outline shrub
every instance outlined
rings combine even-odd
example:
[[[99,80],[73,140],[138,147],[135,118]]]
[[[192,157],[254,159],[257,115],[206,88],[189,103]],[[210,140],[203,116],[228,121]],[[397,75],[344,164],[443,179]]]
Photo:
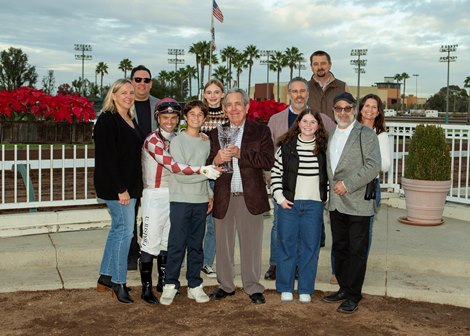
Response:
[[[445,133],[443,129],[435,125],[418,125],[413,136],[411,137],[409,145],[409,152],[405,162],[405,177],[411,179],[437,181],[445,181],[450,180],[451,168],[451,162],[449,146],[446,142]]]

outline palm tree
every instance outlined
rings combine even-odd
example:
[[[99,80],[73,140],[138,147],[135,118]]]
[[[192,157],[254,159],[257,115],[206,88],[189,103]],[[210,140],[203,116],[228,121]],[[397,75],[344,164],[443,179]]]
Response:
[[[227,79],[228,80],[230,75],[229,72],[228,68],[225,66],[218,66],[214,71],[212,75],[215,78],[219,80],[223,83],[227,83]]]
[[[401,74],[399,74],[397,73],[394,77],[394,78],[397,82],[397,95],[396,108],[398,112],[398,107],[400,95],[400,82],[402,79]]]
[[[187,75],[186,68],[179,68],[176,72],[176,81],[178,86],[179,84],[180,96],[180,100],[184,100],[185,96],[184,91],[185,84],[187,81]]]
[[[133,70],[132,69],[133,67],[131,62],[128,58],[124,58],[119,64],[118,69],[123,71],[124,73],[124,78],[127,78],[127,71]]]
[[[236,69],[237,87],[240,88],[240,75],[243,70],[243,69],[247,68],[247,59],[246,59],[244,54],[240,53],[237,53],[233,58],[232,60],[232,64],[235,69]]]
[[[229,90],[231,88],[232,76],[232,62],[234,57],[238,54],[238,50],[235,48],[231,46],[227,46],[227,47],[221,50],[220,52],[221,60],[226,62],[227,64],[227,68],[229,72],[229,77],[227,82],[227,86]]]
[[[167,71],[163,70],[159,72],[158,79],[162,85],[166,86],[169,80],[169,75]]]
[[[401,75],[401,80],[402,78],[404,86],[403,95],[403,99],[402,110],[404,111],[406,108],[406,79],[408,79],[411,77],[405,72],[404,71]]]
[[[100,96],[103,97],[103,80],[104,74],[108,74],[108,65],[104,62],[99,62],[96,67],[96,73],[100,75]]]
[[[192,79],[196,78],[197,71],[196,67],[188,65],[185,68],[188,81],[189,85],[189,95],[192,96]]]
[[[280,100],[280,74],[282,70],[286,65],[287,67],[287,61],[285,56],[282,52],[278,51],[274,52],[276,53],[270,55],[270,59],[269,66],[271,70],[277,72],[277,97],[278,103]]]
[[[201,87],[201,83],[200,76],[201,78],[200,71],[200,59],[204,51],[205,46],[203,45],[204,41],[200,41],[195,43],[189,47],[188,52],[194,54],[196,58],[197,81],[198,85],[198,92]]]
[[[248,45],[245,49],[243,53],[246,59],[249,71],[248,76],[248,87],[247,92],[249,97],[250,96],[251,76],[252,71],[252,67],[254,63],[254,59],[259,59],[260,57],[260,53],[256,46],[254,45]]]
[[[301,53],[297,47],[286,48],[285,54],[287,65],[290,69],[290,80],[292,80],[293,76],[293,70],[299,66],[300,62],[304,61],[303,54],[304,53]]]
[[[200,41],[195,43],[189,48],[188,52],[194,54],[196,57],[196,61],[198,73],[198,89],[202,88],[204,84],[204,72],[205,66],[209,64],[210,54],[210,49],[211,43],[208,41]],[[212,64],[216,64],[218,63],[216,54],[212,54]]]
[[[170,87],[175,87],[177,82],[177,75],[175,71],[169,71],[168,74],[168,83]]]

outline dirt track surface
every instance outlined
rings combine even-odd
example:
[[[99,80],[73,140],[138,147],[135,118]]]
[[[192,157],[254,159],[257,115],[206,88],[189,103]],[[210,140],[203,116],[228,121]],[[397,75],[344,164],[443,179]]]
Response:
[[[324,294],[316,291],[311,304],[302,304],[297,301],[289,303],[281,303],[279,294],[273,291],[265,291],[267,303],[263,305],[253,305],[244,291],[238,290],[236,295],[220,301],[198,304],[186,297],[186,287],[171,306],[151,306],[140,299],[140,288],[134,288],[131,294],[135,300],[135,304],[127,305],[121,304],[111,297],[110,292],[99,294],[94,289],[4,293],[0,293],[1,318],[0,323],[0,335],[143,335],[147,336],[152,335],[287,335],[291,336],[312,335],[470,335],[470,309],[451,306],[366,295],[362,301],[357,312],[351,315],[336,313],[337,304],[329,304],[319,301]],[[210,293],[215,288],[206,288],[206,292]]]

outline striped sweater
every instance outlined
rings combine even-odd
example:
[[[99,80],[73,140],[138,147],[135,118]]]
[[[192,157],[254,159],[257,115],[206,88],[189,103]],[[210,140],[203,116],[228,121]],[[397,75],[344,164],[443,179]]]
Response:
[[[312,153],[315,145],[315,140],[307,141],[303,141],[298,136],[296,148],[299,158],[299,167],[297,172],[295,192],[295,199],[300,200],[310,200],[321,201],[319,189],[319,166],[317,157]],[[283,193],[283,169],[282,146],[276,151],[274,166],[271,171],[271,191],[277,203],[280,204],[286,199]]]

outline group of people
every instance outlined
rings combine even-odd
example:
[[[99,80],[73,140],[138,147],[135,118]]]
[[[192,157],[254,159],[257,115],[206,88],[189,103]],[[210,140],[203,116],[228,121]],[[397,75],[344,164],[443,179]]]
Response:
[[[313,75],[309,82],[298,76],[288,83],[290,106],[271,118],[267,126],[248,120],[249,98],[244,90],[236,88],[224,92],[223,83],[213,79],[204,86],[203,101],[192,100],[183,107],[169,97],[156,102],[153,114],[150,98],[151,72],[142,65],[132,70],[130,80],[118,80],[110,88],[94,130],[95,148],[95,185],[97,196],[106,202],[112,221],[102,260],[97,288],[100,292],[110,289],[120,302],[133,303],[126,282],[128,259],[132,255],[131,241],[137,241],[136,214],[141,198],[142,220],[139,266],[142,283],[141,297],[148,303],[170,305],[179,291],[181,266],[186,253],[187,265],[188,297],[199,303],[222,299],[235,294],[234,265],[235,236],[239,239],[241,275],[244,290],[254,304],[265,304],[264,287],[260,282],[263,228],[263,214],[270,210],[267,189],[268,185],[275,201],[271,243],[270,267],[264,278],[276,280],[276,288],[283,302],[294,301],[295,278],[300,302],[309,303],[314,289],[320,247],[324,244],[324,209],[329,214],[332,234],[332,273],[339,286],[339,291],[323,297],[324,302],[339,302],[338,312],[351,313],[357,309],[361,296],[377,200],[364,198],[366,185],[391,163],[384,123],[383,104],[377,95],[366,95],[358,105],[345,83],[335,78],[331,72],[331,58],[325,51],[315,51],[310,58]],[[229,146],[220,143],[217,124],[239,129]],[[219,286],[210,296],[204,293],[200,272],[218,279]],[[159,301],[152,291],[153,261],[156,257],[159,275],[157,291],[162,293]],[[181,117],[186,121],[186,129],[176,136],[175,131]],[[229,161],[234,171],[229,173],[221,167]],[[145,91],[148,99],[138,99],[138,93]],[[217,259],[216,270],[212,269],[216,253]],[[377,199],[381,196],[378,185]]]

